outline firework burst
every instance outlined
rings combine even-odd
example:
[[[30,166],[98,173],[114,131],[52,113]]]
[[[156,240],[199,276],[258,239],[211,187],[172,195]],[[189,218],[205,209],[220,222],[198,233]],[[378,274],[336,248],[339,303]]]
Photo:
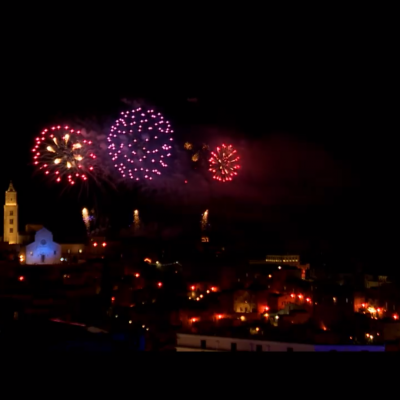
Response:
[[[35,145],[32,150],[33,156],[33,163],[51,179],[57,182],[66,181],[73,186],[78,180],[85,181],[94,174],[95,168],[94,164],[97,157],[92,149],[93,145],[92,141],[83,139],[80,130],[75,130],[67,126],[58,126],[43,130],[40,136],[36,138]]]
[[[209,171],[213,174],[213,178],[219,181],[223,182],[232,181],[233,177],[237,176],[237,170],[240,169],[239,161],[239,157],[234,149],[232,145],[227,146],[223,144],[221,148],[217,147],[215,152],[211,152],[211,157],[209,161],[210,165]]]
[[[169,122],[165,120],[161,113],[156,113],[151,109],[146,110],[139,107],[131,111],[122,112],[120,118],[116,120],[110,131],[107,139],[108,143],[109,154],[116,169],[120,173],[121,177],[138,181],[143,180],[151,180],[160,175],[162,170],[168,167],[167,161],[171,154],[173,137],[169,136],[173,133]]]

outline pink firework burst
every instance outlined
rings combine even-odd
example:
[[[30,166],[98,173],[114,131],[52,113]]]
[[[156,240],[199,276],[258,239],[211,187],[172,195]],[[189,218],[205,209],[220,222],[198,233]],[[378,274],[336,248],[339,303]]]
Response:
[[[235,176],[237,176],[237,170],[240,169],[239,161],[240,157],[238,156],[236,151],[232,145],[228,145],[228,147],[223,143],[221,147],[217,147],[215,151],[211,153],[211,157],[209,160],[210,166],[209,171],[213,174],[213,178],[219,181],[223,182],[232,181]]]
[[[152,109],[144,109],[140,107],[133,110],[122,112],[120,118],[116,120],[110,131],[107,139],[109,144],[108,147],[110,156],[114,166],[123,178],[139,181],[144,180],[151,180],[156,177],[161,175],[161,171],[168,167],[168,160],[172,153],[172,145],[173,139],[171,135],[173,131],[169,122],[165,120],[161,113],[157,113]]]

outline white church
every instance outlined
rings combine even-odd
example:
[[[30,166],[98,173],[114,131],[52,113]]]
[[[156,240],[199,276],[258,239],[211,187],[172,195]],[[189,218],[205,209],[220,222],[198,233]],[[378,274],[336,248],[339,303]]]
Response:
[[[43,227],[35,233],[35,241],[25,246],[25,264],[56,264],[61,263],[62,254],[61,251],[61,245],[53,241],[53,236],[50,231]]]
[[[52,233],[47,229],[41,225],[27,225],[24,233],[20,234],[18,230],[18,212],[17,193],[11,181],[9,187],[5,194],[4,217],[4,233],[2,241],[4,245],[18,253],[21,264],[36,265],[46,265],[61,264],[62,262],[74,257],[81,259],[84,255],[85,251],[85,244],[61,244],[54,242]]]

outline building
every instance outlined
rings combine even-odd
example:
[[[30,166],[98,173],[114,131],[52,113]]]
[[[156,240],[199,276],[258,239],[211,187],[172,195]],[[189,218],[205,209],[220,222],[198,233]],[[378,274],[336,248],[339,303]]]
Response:
[[[306,280],[306,273],[310,268],[310,264],[301,264],[299,255],[267,255],[265,260],[254,260],[250,261],[250,265],[278,265],[283,267],[286,266],[294,267],[301,270],[301,278]]]
[[[25,263],[29,265],[35,265],[39,264],[43,265],[50,264],[57,264],[61,263],[61,245],[53,241],[53,235],[50,231],[45,228],[43,228],[36,232],[34,241],[21,249],[21,256],[24,257],[20,259],[25,259]],[[22,253],[25,249],[25,254]]]
[[[19,244],[18,221],[18,214],[17,193],[13,186],[11,181],[9,187],[5,194],[4,217],[4,222],[3,226],[4,228],[3,241],[11,245]]]
[[[44,227],[41,225],[26,225],[25,232],[19,232],[19,218],[17,197],[17,193],[11,181],[9,187],[5,194],[4,214],[3,229],[3,242],[9,245],[25,245],[33,241],[35,233]]]
[[[354,296],[352,287],[350,286],[339,285],[335,283],[329,282],[318,281],[313,284],[313,294],[312,301],[314,302],[313,309],[313,319],[322,330],[334,330],[338,329],[342,330],[348,329],[354,319]]]
[[[207,336],[177,333],[177,345],[176,350],[179,352],[209,352],[240,351],[249,352],[253,351],[260,352],[358,352],[362,351],[373,352],[385,352],[385,346],[379,346],[367,345],[363,346],[355,345],[323,345],[279,342],[273,341],[246,339],[227,337]]]
[[[19,242],[21,245],[25,245],[30,243],[34,241],[36,232],[43,228],[43,225],[39,224],[27,224],[25,227],[25,231],[23,232],[19,232]]]
[[[36,225],[30,224],[26,225],[24,232],[19,232],[18,227],[18,210],[17,193],[11,181],[9,187],[5,193],[4,216],[3,230],[4,230],[2,250],[8,249],[8,251],[12,251],[19,255],[20,262],[29,265],[39,265],[59,264],[63,261],[74,262],[79,262],[87,257],[87,251],[85,255],[85,244],[65,244],[61,245],[54,242],[52,233],[41,225]]]
[[[279,264],[283,264],[290,265],[298,267],[300,266],[300,256],[298,255],[267,255],[265,261],[266,263]]]
[[[63,243],[62,245],[61,243],[61,261],[79,263],[85,261],[88,255],[87,252],[87,246],[83,244],[67,244]]]

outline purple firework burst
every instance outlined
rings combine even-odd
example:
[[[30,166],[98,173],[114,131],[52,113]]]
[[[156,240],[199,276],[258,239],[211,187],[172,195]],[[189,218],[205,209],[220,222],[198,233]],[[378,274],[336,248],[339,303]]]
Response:
[[[161,175],[161,170],[168,167],[168,159],[171,155],[173,137],[170,136],[173,132],[169,122],[165,120],[161,113],[155,113],[153,109],[144,110],[140,107],[130,111],[122,112],[120,118],[116,120],[110,131],[107,139],[109,143],[108,147],[110,156],[116,169],[117,169],[123,178],[131,179],[137,181],[146,179],[151,180],[155,177]]]

